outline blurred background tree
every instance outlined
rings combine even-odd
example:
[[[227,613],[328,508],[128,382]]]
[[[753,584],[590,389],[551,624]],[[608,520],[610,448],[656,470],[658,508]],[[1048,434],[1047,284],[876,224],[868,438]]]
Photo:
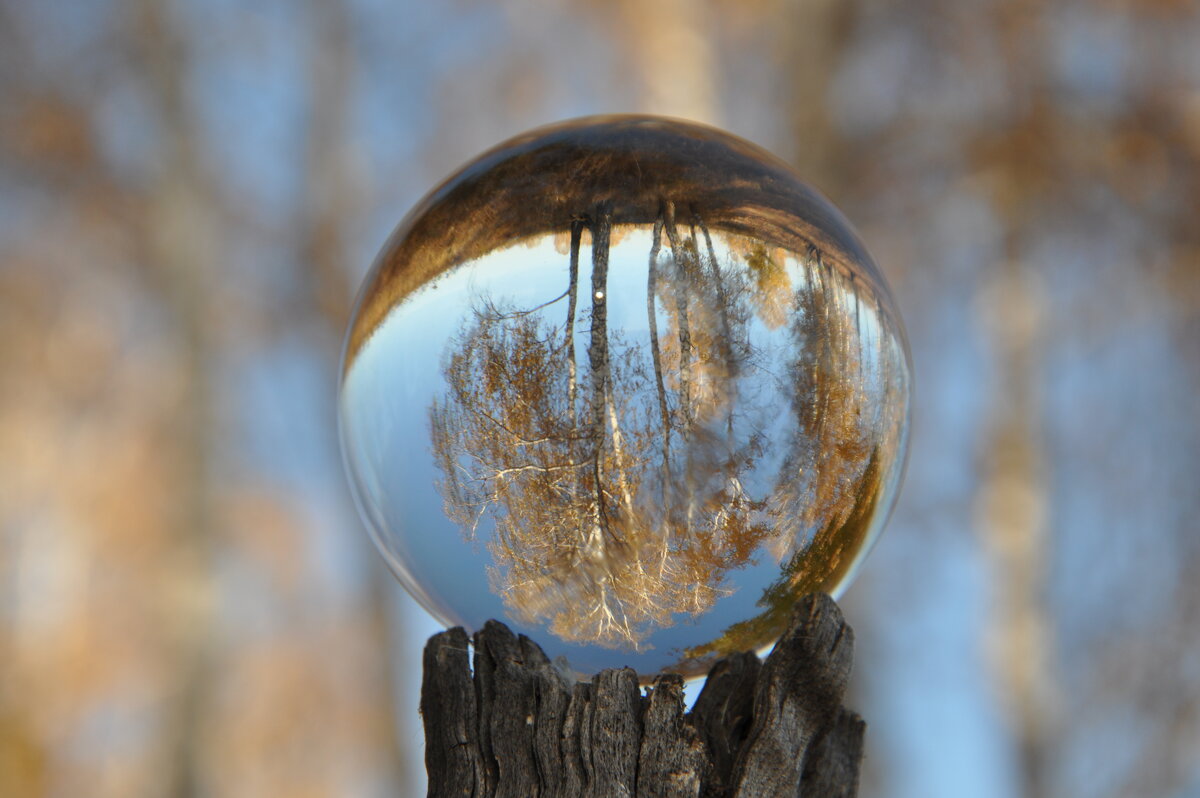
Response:
[[[639,110],[715,123],[779,152],[853,218],[895,287],[911,336],[918,383],[912,458],[895,520],[844,603],[860,639],[854,705],[869,718],[866,796],[1195,796],[1200,786],[1200,533],[1200,414],[1200,7],[1187,1],[713,0],[452,2],[119,0],[49,3],[0,0],[0,795],[417,795],[422,747],[415,722],[416,651],[433,626],[386,577],[349,505],[336,450],[333,410],[338,345],[353,291],[390,228],[430,185],[487,146],[533,125],[587,113]]]

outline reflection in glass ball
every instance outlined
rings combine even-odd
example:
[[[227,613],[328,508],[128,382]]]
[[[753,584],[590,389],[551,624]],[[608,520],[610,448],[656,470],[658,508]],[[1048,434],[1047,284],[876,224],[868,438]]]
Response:
[[[699,676],[718,655],[767,646],[780,634],[796,598],[817,589],[839,596],[876,539],[894,501],[906,451],[910,376],[902,325],[877,268],[841,214],[772,155],[714,129],[648,117],[611,117],[577,121],[521,136],[478,158],[425,198],[392,235],[366,281],[347,337],[339,405],[343,449],[351,481],[374,540],[401,581],[439,620],[475,629],[494,616],[530,636],[581,674],[628,664],[647,678],[663,669]]]

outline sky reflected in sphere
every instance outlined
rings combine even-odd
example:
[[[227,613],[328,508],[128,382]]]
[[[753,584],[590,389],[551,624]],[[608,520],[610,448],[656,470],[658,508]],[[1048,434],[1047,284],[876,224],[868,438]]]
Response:
[[[771,645],[798,597],[816,589],[840,595],[877,537],[895,499],[906,450],[910,376],[903,331],[883,280],[845,219],[777,160],[750,144],[711,129],[641,116],[585,120],[527,134],[483,156],[431,193],[396,230],[366,281],[348,334],[338,408],[347,470],[373,538],[402,583],[441,621],[474,629],[498,617],[582,674],[630,665],[646,678],[663,669],[700,676],[719,655]]]

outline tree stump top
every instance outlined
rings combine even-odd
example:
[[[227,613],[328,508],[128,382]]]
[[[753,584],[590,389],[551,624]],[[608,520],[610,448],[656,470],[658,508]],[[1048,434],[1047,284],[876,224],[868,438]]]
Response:
[[[426,737],[426,760],[430,798],[525,798],[551,796],[654,798],[780,796],[812,798],[849,798],[856,794],[865,722],[841,705],[852,664],[853,635],[835,602],[825,594],[811,594],[798,602],[789,626],[765,662],[748,652],[718,660],[691,712],[684,712],[682,676],[661,674],[643,696],[633,669],[605,669],[589,682],[569,684],[534,642],[491,620],[472,639],[459,627],[430,637],[425,649],[421,707]],[[474,648],[473,674],[469,655]]]

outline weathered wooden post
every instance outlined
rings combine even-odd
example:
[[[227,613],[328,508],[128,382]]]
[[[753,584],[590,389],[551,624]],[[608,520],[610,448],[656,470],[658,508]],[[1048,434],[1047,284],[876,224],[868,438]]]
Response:
[[[681,676],[662,675],[643,697],[633,669],[605,670],[589,681],[570,685],[533,641],[492,620],[471,639],[460,627],[432,636],[425,649],[421,707],[425,731],[430,798],[626,797],[630,798],[761,797],[848,798],[856,794],[865,723],[841,703],[852,665],[853,634],[834,601],[824,594],[810,594],[797,604],[789,627],[765,662],[748,652],[717,661],[691,713],[684,712]],[[473,674],[469,657],[473,643]]]

